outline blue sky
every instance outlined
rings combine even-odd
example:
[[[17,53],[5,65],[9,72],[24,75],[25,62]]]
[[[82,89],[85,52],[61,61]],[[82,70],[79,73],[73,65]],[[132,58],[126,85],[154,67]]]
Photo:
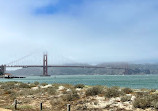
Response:
[[[146,62],[146,61],[150,62],[154,60],[158,60],[158,53],[157,49],[158,45],[158,0],[89,0],[4,0],[0,0],[0,45],[1,55],[0,62],[1,64],[9,62],[24,56],[36,50],[40,52],[46,51],[49,53],[50,63],[58,64],[59,58],[67,58],[67,60],[70,60],[83,63],[89,63],[112,62],[127,62]],[[36,57],[38,60],[42,57]]]
[[[57,0],[59,1],[55,3],[57,4],[49,4],[45,6],[37,8],[35,11],[35,14],[39,15],[42,14],[48,15],[48,14],[52,15],[51,14],[63,13],[67,13],[65,12],[71,11],[71,7],[73,6],[77,6],[82,5],[83,2],[84,4],[84,0]]]

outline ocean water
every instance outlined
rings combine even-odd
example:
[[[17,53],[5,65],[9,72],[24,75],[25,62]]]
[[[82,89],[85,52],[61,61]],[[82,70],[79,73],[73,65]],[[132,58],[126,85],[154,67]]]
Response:
[[[0,81],[0,82],[13,81],[18,81],[27,83],[29,82],[31,83],[37,81],[41,83],[45,82],[48,83],[59,83],[76,84],[94,85],[117,86],[123,87],[138,88],[143,88],[154,89],[158,89],[158,75],[124,75],[126,76],[118,75],[60,75],[56,76],[45,77],[35,76],[30,76],[25,78],[17,79],[5,79],[1,78]]]

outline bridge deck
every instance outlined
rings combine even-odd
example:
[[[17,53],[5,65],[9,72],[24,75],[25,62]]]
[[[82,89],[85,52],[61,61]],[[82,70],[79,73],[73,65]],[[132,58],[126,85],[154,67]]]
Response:
[[[76,67],[81,68],[100,68],[113,69],[125,69],[123,68],[117,68],[115,67],[116,68],[112,67],[96,66],[81,66],[77,65],[79,66],[71,65],[49,65],[46,67],[72,67],[76,68],[74,67],[78,68]],[[43,65],[8,65],[5,67],[20,67],[24,68],[35,67],[43,67]]]

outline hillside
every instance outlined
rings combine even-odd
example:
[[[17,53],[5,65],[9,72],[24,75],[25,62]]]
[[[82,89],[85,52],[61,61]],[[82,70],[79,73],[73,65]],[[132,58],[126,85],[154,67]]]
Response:
[[[50,68],[48,69],[48,73],[51,75],[97,75],[95,74],[104,75],[120,75],[124,74],[125,69],[113,69],[97,68],[63,68],[59,67],[61,68]],[[158,74],[158,64],[129,64],[128,67],[129,67],[128,72],[129,75],[138,74]],[[23,69],[19,69],[14,71],[8,71],[6,72],[11,73],[15,75],[22,75],[26,76],[35,75],[42,75],[42,70],[44,69],[40,68],[21,68]],[[105,64],[99,64],[96,66],[105,66]],[[117,67],[122,67],[118,65]]]

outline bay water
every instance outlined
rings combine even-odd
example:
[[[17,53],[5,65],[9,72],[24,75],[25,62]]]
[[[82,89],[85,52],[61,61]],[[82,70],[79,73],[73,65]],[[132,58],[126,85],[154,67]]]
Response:
[[[46,77],[36,76],[31,76],[24,78],[5,79],[1,78],[0,81],[1,82],[13,81],[17,81],[27,83],[32,83],[36,81],[37,81],[41,83],[47,83],[51,84],[56,83],[73,84],[73,85],[77,84],[94,85],[98,85],[113,86],[125,87],[136,88],[136,89],[139,88],[158,89],[158,75],[155,74],[155,75],[121,75],[62,75]]]

